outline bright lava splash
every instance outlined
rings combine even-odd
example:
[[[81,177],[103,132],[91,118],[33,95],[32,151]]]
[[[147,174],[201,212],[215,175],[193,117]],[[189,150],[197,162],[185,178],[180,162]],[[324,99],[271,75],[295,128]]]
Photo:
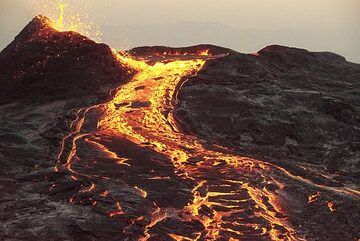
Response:
[[[98,25],[94,19],[94,16],[91,16],[87,13],[91,6],[91,1],[80,0],[76,1],[72,1],[70,5],[70,0],[59,0],[55,1],[41,0],[33,1],[35,0],[29,0],[33,9],[35,15],[41,14],[46,16],[51,19],[51,26],[58,31],[70,31],[77,32],[86,36],[90,38],[95,41],[100,42],[102,34]]]
[[[53,28],[59,31],[63,31],[65,30],[64,23],[64,11],[66,6],[67,5],[62,2],[59,2],[59,17],[56,22],[53,23]],[[73,30],[75,31],[77,30],[76,25],[71,25],[69,29],[69,30]]]

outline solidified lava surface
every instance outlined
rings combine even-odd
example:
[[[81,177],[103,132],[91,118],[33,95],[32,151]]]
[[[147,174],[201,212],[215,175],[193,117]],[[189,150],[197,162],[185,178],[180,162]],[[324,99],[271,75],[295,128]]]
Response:
[[[279,46],[269,46],[255,54],[243,54],[217,46],[203,45],[186,48],[148,47],[136,48],[123,55],[74,32],[59,32],[53,29],[45,17],[36,17],[0,55],[0,152],[0,240],[316,240],[357,240],[360,236],[359,150],[360,104],[359,94],[360,66],[346,61],[343,57],[330,53],[315,53],[304,50]]]

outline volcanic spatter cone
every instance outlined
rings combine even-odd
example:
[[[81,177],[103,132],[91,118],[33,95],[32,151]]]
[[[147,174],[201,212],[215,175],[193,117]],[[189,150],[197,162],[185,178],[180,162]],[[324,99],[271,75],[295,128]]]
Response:
[[[100,90],[106,90],[110,86],[114,87],[129,76],[130,70],[122,65],[115,59],[111,50],[106,44],[99,44],[75,32],[60,32],[51,27],[52,23],[51,20],[43,16],[37,16],[26,26],[10,45],[7,46],[0,54],[0,83],[2,87],[0,91],[0,102],[7,102],[15,100],[27,100],[45,102],[49,100],[64,99],[71,97],[75,97],[91,95]]]

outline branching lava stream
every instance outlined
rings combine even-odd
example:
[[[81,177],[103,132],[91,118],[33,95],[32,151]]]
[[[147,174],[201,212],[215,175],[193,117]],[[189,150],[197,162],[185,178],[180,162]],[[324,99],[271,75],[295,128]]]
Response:
[[[193,180],[197,184],[192,191],[194,197],[193,202],[183,209],[176,212],[177,217],[186,220],[199,220],[204,227],[204,231],[197,234],[194,240],[215,240],[225,237],[241,238],[243,236],[258,236],[268,237],[274,240],[291,240],[295,239],[293,231],[286,221],[286,217],[282,214],[280,204],[274,194],[268,190],[267,186],[278,185],[264,175],[269,167],[258,161],[211,150],[204,148],[200,139],[181,133],[177,127],[173,115],[174,106],[177,100],[177,93],[188,76],[196,73],[205,63],[205,58],[185,60],[176,60],[166,63],[159,62],[153,65],[149,65],[118,55],[119,60],[127,63],[140,71],[131,82],[121,87],[113,100],[106,105],[106,111],[99,124],[99,130],[113,133],[114,136],[120,133],[139,145],[144,145],[170,157],[180,177]],[[150,237],[149,231],[156,223],[173,214],[160,210],[153,215],[151,223],[147,226],[145,240]],[[171,234],[177,240],[182,240],[186,238]],[[195,164],[192,160],[197,160]]]
[[[102,151],[104,156],[115,159],[121,164],[126,164],[126,159],[119,157],[105,146],[90,138],[96,131],[84,131],[84,123],[89,112],[96,109],[101,109],[104,113],[98,122],[96,133],[117,136],[123,136],[137,145],[149,148],[168,157],[175,169],[176,175],[183,179],[190,180],[194,183],[194,187],[191,191],[194,200],[181,210],[162,209],[154,202],[155,209],[144,231],[144,237],[140,240],[148,240],[151,236],[151,229],[159,222],[169,217],[180,219],[184,221],[197,221],[201,223],[204,230],[189,237],[184,237],[175,233],[168,233],[174,240],[200,240],[237,239],[247,237],[255,237],[274,240],[292,240],[296,239],[294,230],[290,227],[282,211],[281,202],[272,190],[280,190],[283,186],[271,177],[265,176],[271,167],[259,161],[234,155],[228,150],[216,151],[203,147],[204,141],[194,136],[182,133],[178,128],[173,113],[174,107],[178,101],[178,92],[189,76],[196,74],[203,66],[207,60],[216,57],[209,55],[209,50],[205,49],[196,53],[181,55],[175,54],[176,58],[172,58],[166,53],[157,55],[166,57],[163,61],[155,60],[155,64],[151,65],[145,61],[137,60],[114,51],[114,55],[118,60],[120,64],[125,64],[138,71],[137,75],[127,84],[118,89],[113,100],[103,105],[98,105],[79,110],[76,119],[71,123],[71,133],[64,137],[55,170],[64,169],[70,171],[73,180],[77,180],[79,175],[92,179],[91,175],[80,173],[72,168],[72,163],[79,160],[77,143],[81,140],[93,145],[93,147]],[[110,218],[125,213],[119,201],[114,200],[115,210],[108,214]],[[63,27],[63,18],[64,4],[60,2],[60,17],[53,27],[61,31]],[[93,191],[98,187],[90,180],[88,187],[83,187],[80,192],[85,193]],[[134,187],[144,198],[147,194],[144,190]],[[90,200],[93,206],[97,206],[97,201]],[[109,196],[108,191],[104,190],[105,197]],[[73,196],[69,202],[75,202]]]
[[[184,130],[190,123],[180,123],[177,107],[192,108],[184,101],[180,101],[180,92],[188,81],[197,75],[197,81],[210,81],[214,78],[222,78],[215,68],[214,73],[208,72],[208,62],[226,56],[219,54],[227,51],[201,45],[193,47],[162,51],[155,47],[148,52],[146,47],[140,48],[139,52],[130,51],[134,56],[110,49],[102,44],[98,44],[76,34],[80,42],[74,42],[71,50],[85,43],[84,48],[90,57],[99,60],[91,65],[104,65],[112,74],[97,74],[89,67],[85,67],[101,86],[99,93],[83,96],[79,104],[75,98],[68,101],[65,110],[74,110],[75,106],[87,106],[74,112],[74,118],[69,127],[69,133],[64,134],[58,151],[49,154],[56,162],[54,169],[46,169],[51,175],[39,174],[39,180],[46,179],[38,188],[61,204],[59,213],[70,216],[68,220],[82,221],[85,227],[80,231],[68,221],[64,225],[77,240],[87,239],[118,240],[161,241],[167,240],[192,241],[230,241],[239,240],[246,241],[263,240],[286,241],[311,239],[318,230],[311,230],[314,221],[334,217],[334,225],[343,222],[347,226],[344,204],[346,200],[360,200],[360,192],[349,183],[342,184],[326,172],[318,174],[315,166],[302,166],[296,161],[292,163],[280,163],[281,160],[272,161],[269,156],[266,162],[243,156],[224,145]],[[35,37],[40,38],[48,35],[57,38],[56,33],[64,31],[65,40],[72,39],[73,31],[89,32],[89,25],[63,18],[67,4],[59,1],[59,19],[55,21],[39,16],[35,22],[40,29]],[[99,95],[114,87],[114,81],[117,87],[110,92],[109,98],[101,104]],[[109,78],[113,81],[103,85],[98,76]],[[321,209],[313,219],[309,219],[315,209]],[[228,72],[241,70],[230,66]],[[56,125],[53,130],[60,131],[64,130]],[[92,47],[99,48],[99,52],[92,52]],[[187,101],[194,97],[191,91]],[[197,74],[202,70],[204,78]],[[199,86],[195,91],[204,91]],[[105,63],[109,58],[111,65]],[[106,55],[103,62],[99,59]],[[231,79],[233,75],[223,77]],[[83,49],[79,49],[81,57]],[[31,177],[33,182],[38,179]]]
[[[159,61],[155,57],[153,66],[144,60],[137,60],[114,51],[114,55],[120,63],[138,71],[131,81],[117,89],[113,99],[106,103],[79,110],[76,118],[71,125],[71,132],[63,140],[61,151],[58,157],[58,164],[55,170],[64,169],[72,174],[73,181],[81,177],[89,180],[87,185],[81,187],[80,193],[96,192],[114,207],[108,215],[111,219],[126,214],[126,208],[123,210],[121,197],[114,198],[108,190],[102,190],[94,184],[93,178],[108,180],[112,177],[88,174],[73,168],[73,164],[80,163],[83,159],[78,152],[78,142],[88,143],[93,149],[101,152],[102,158],[108,158],[123,166],[131,166],[128,159],[107,146],[114,143],[115,138],[107,142],[102,139],[121,137],[140,147],[164,155],[173,167],[176,176],[193,184],[191,201],[181,208],[162,207],[157,200],[152,200],[148,214],[141,214],[130,223],[146,222],[141,236],[134,239],[139,240],[157,240],[156,227],[161,223],[169,219],[185,222],[198,222],[202,227],[200,231],[183,234],[174,230],[166,234],[173,240],[303,240],[295,231],[288,221],[282,191],[290,180],[308,185],[317,189],[358,198],[356,191],[343,187],[329,187],[314,183],[273,164],[237,155],[227,148],[210,145],[198,137],[184,133],[178,128],[174,114],[175,107],[178,102],[178,93],[189,78],[200,70],[208,59],[222,57],[199,54],[188,56],[169,56]],[[102,110],[94,130],[86,130],[85,126],[89,113],[95,110]],[[141,198],[149,201],[147,191],[134,185],[129,188]],[[336,209],[331,201],[327,205],[333,213]],[[101,200],[91,200],[91,205],[97,206]],[[78,201],[73,197],[69,201],[83,204],[83,200]],[[171,178],[156,176],[151,180]],[[146,154],[140,165],[146,165]],[[309,203],[316,199],[311,196]]]

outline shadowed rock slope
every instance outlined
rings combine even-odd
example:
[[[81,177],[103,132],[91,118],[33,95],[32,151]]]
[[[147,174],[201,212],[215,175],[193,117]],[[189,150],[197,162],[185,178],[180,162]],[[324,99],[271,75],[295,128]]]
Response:
[[[341,56],[327,52],[317,53],[299,49],[280,46],[268,46],[256,54],[234,54],[209,62],[200,73],[185,84],[180,92],[180,102],[177,112],[178,117],[191,131],[217,143],[234,148],[241,154],[285,165],[304,163],[319,164],[321,168],[334,175],[341,181],[345,176],[358,184],[360,171],[360,65],[348,62]]]

